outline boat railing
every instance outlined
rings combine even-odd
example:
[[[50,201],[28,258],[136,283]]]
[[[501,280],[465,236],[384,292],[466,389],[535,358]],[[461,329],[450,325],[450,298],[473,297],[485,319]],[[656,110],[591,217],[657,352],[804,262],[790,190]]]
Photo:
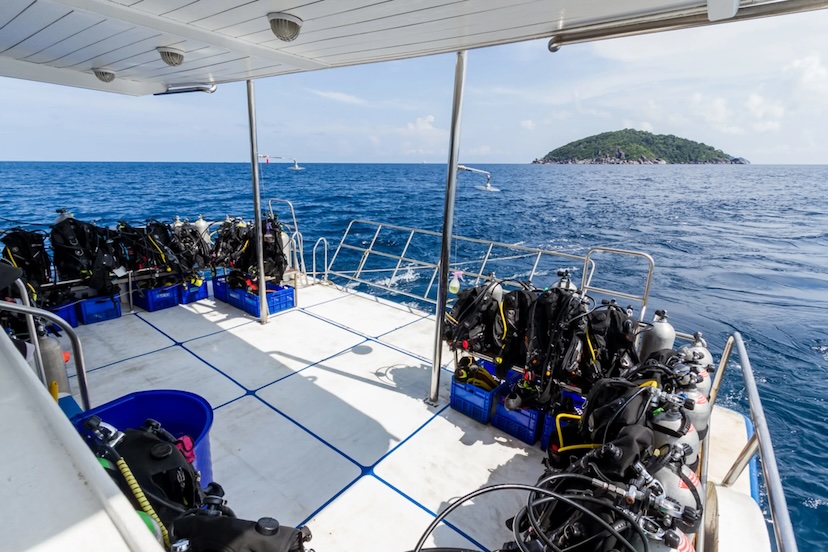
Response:
[[[43,318],[60,326],[66,333],[71,343],[83,409],[88,411],[91,407],[88,390],[85,363],[80,339],[70,324],[58,315],[49,311],[25,305],[4,301],[0,301],[0,311],[4,310],[25,316],[30,327],[34,327],[34,317]],[[37,376],[48,390],[49,384],[42,363]],[[33,332],[30,336],[33,345],[37,348],[37,334]]]
[[[582,255],[460,236],[452,236],[452,260],[447,270],[461,272],[466,286],[474,286],[495,277],[495,269],[499,270],[498,279],[528,281],[538,288],[549,287],[557,282],[562,268],[568,271],[582,270],[581,289],[586,293],[593,292],[637,301],[643,315],[648,299],[654,264],[650,256],[642,253],[610,248],[594,248]],[[437,283],[439,272],[438,252],[441,233],[366,220],[354,220],[349,223],[331,259],[327,262],[328,242],[318,240],[313,250],[313,274],[314,279],[338,277],[347,284],[362,284],[436,305]],[[647,270],[640,292],[621,291],[593,285],[597,265],[595,257],[603,252],[647,260]],[[406,279],[406,273],[426,273],[424,278],[416,274],[416,279],[422,282],[417,289],[404,289],[397,284]],[[318,271],[316,259],[319,246],[323,246],[326,258],[324,271]],[[351,265],[345,269],[337,267],[337,261]],[[347,253],[353,254],[347,261],[343,260]]]
[[[737,350],[750,410],[750,417],[754,427],[754,432],[721,482],[722,486],[728,487],[733,485],[754,456],[758,453],[763,472],[776,546],[779,552],[794,552],[798,550],[794,533],[765,414],[760,398],[753,371],[743,339],[736,331],[726,342],[711,388],[710,403],[715,403],[734,345]],[[704,454],[701,461],[701,480],[706,490],[708,482],[708,461],[706,452],[710,444],[710,431],[703,441]],[[697,552],[704,552],[705,546],[704,529],[706,524],[702,524],[696,548]]]

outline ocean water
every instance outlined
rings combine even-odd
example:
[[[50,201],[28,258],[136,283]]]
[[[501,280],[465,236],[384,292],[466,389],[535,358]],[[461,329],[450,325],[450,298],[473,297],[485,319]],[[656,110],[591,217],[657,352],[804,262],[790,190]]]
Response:
[[[581,166],[479,165],[492,173],[492,185],[503,191],[492,195],[473,188],[484,183],[479,175],[461,172],[455,212],[455,234],[581,254],[594,245],[645,251],[655,258],[656,268],[649,310],[665,308],[679,331],[703,331],[716,357],[728,334],[738,329],[745,338],[765,408],[801,550],[825,549],[828,541],[828,449],[822,440],[828,430],[828,166]],[[249,164],[136,163],[10,163],[0,163],[0,184],[4,192],[0,208],[0,229],[22,223],[46,229],[57,208],[68,208],[79,219],[108,226],[123,218],[137,225],[149,218],[171,220],[176,214],[193,220],[201,213],[209,220],[252,215]],[[288,171],[285,164],[262,165],[263,198],[292,200],[305,241],[308,264],[312,245],[322,236],[335,245],[351,219],[364,219],[440,231],[446,172],[444,165],[307,164],[304,171]],[[748,408],[735,363],[729,370],[720,397],[725,405],[744,411]]]

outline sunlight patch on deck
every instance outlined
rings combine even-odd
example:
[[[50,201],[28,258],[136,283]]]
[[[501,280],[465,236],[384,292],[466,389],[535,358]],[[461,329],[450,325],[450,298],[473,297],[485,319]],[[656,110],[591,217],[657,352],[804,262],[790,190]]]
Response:
[[[198,356],[229,375],[246,388],[252,390],[257,389],[340,352],[346,350],[363,341],[363,337],[325,322],[299,311],[291,311],[271,318],[266,326],[256,323],[238,327],[228,331],[187,342],[184,346]]]
[[[210,298],[197,302],[154,312],[138,311],[142,318],[173,339],[179,342],[183,342],[208,335],[218,331],[252,323],[253,319],[245,316],[243,312],[225,303]]]
[[[395,305],[362,295],[349,295],[341,299],[306,308],[304,310],[341,325],[349,327],[358,332],[371,337],[376,337],[423,318],[424,313],[399,305]]]

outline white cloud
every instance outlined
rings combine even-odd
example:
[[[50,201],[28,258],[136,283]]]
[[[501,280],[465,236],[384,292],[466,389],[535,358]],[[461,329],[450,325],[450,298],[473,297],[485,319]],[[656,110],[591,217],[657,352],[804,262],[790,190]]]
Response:
[[[753,124],[753,129],[759,132],[778,131],[781,127],[781,123],[778,121],[764,121],[762,122],[758,122]]]
[[[332,91],[323,91],[310,89],[310,92],[324,98],[343,103],[355,105],[364,105],[368,102],[358,97],[347,93]]]
[[[418,117],[415,122],[411,122],[407,123],[406,128],[408,131],[419,132],[430,132],[435,130],[433,124],[436,118],[432,115],[428,115],[424,117]]]
[[[520,126],[525,129],[530,131],[535,129],[536,127],[536,123],[530,119],[528,120],[523,120],[520,122]]]
[[[803,92],[825,96],[828,92],[828,71],[822,63],[819,55],[813,54],[793,61],[786,69],[790,72],[794,73],[798,78],[798,85]]]
[[[749,96],[746,105],[748,109],[756,118],[765,119],[763,118],[774,119],[778,119],[783,117],[785,113],[785,106],[780,103],[764,98],[758,94],[754,93]]]

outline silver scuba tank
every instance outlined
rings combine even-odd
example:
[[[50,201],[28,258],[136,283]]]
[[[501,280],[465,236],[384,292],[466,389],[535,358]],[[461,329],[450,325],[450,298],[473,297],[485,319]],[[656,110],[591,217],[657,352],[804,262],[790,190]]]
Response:
[[[194,225],[199,233],[202,240],[208,245],[212,245],[212,241],[209,232],[209,222],[205,221],[202,215],[199,215],[198,219],[195,221]]]
[[[653,478],[659,482],[664,489],[665,495],[682,506],[686,510],[690,508],[699,514],[692,523],[687,520],[679,521],[679,527],[690,535],[694,534],[697,529],[703,513],[705,494],[702,489],[701,484],[694,471],[680,460],[680,455],[676,455],[671,451],[673,458],[653,474]]]
[[[687,415],[681,411],[673,409],[669,409],[661,412],[654,417],[651,424],[654,434],[654,446],[658,448],[666,445],[681,447],[686,444],[688,452],[685,456],[685,462],[694,469],[698,461],[700,442],[698,433]]]
[[[38,343],[40,347],[43,366],[47,384],[52,381],[56,381],[58,385],[58,393],[71,393],[62,349],[59,340],[54,337],[48,336],[38,337]]]
[[[703,439],[706,435],[712,410],[712,405],[705,394],[698,388],[696,384],[691,384],[681,388],[677,391],[684,397],[693,401],[695,405],[693,409],[686,411],[687,416],[697,430],[699,439]]]
[[[672,349],[675,339],[675,331],[672,325],[668,321],[667,310],[657,310],[654,314],[653,322],[650,328],[643,332],[639,352],[639,358],[643,361],[647,359],[652,353],[664,349]]]
[[[702,381],[697,383],[697,388],[709,398],[712,381],[711,375],[715,369],[712,356],[703,337],[701,332],[694,332],[694,342],[680,346],[676,352],[684,356],[684,362],[692,367],[697,374],[701,377]]]

